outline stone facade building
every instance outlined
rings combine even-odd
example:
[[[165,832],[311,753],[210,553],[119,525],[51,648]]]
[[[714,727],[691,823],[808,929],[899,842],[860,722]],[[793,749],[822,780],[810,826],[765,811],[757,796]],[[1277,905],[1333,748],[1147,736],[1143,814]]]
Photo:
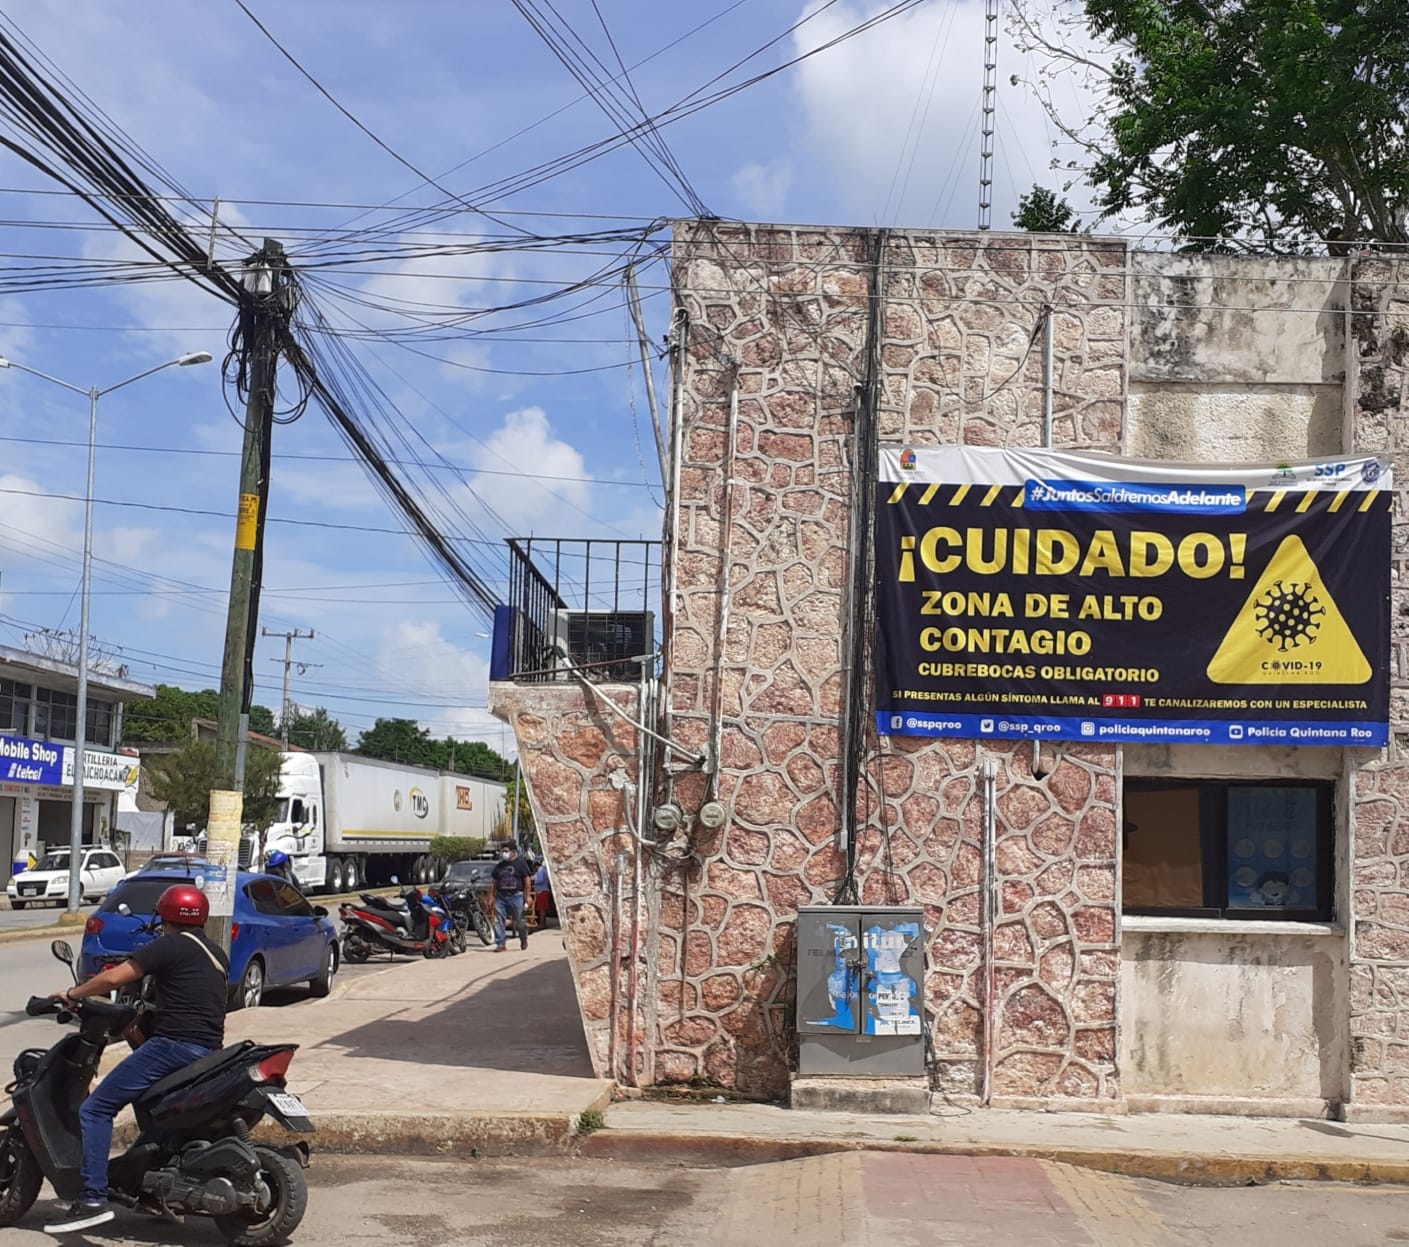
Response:
[[[794,1064],[794,926],[799,906],[832,902],[850,882],[864,904],[923,904],[927,931],[923,993],[930,1087],[952,1101],[1011,1106],[1409,1117],[1409,606],[1403,597],[1404,530],[1394,527],[1391,744],[1385,750],[1031,743],[865,736],[848,820],[847,714],[870,715],[852,689],[857,589],[854,428],[867,395],[880,442],[1074,448],[1187,463],[1272,462],[1349,454],[1377,455],[1408,480],[1401,411],[1409,378],[1409,274],[1396,256],[1287,260],[1139,252],[1118,240],[1071,236],[840,230],[685,221],[675,229],[672,477],[665,533],[659,706],[642,703],[644,684],[493,683],[490,703],[514,728],[566,932],[589,1044],[600,1074],[636,1084],[701,1082],[764,1096],[785,1096]],[[1132,793],[1275,780],[1321,783],[1335,898],[1322,922],[1264,922],[1123,913]],[[995,877],[985,878],[983,772],[994,767]],[[641,716],[676,744],[640,773]],[[654,831],[651,811],[668,802],[686,815],[680,829]],[[693,817],[706,800],[722,802],[728,818],[712,830]],[[992,885],[1000,903],[986,931],[981,892]],[[840,831],[855,824],[852,876]]]

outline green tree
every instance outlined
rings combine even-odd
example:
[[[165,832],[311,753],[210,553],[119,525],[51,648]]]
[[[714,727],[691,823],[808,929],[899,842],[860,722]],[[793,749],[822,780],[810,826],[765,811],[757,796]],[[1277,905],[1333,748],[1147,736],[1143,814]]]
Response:
[[[1034,185],[1031,191],[1019,198],[1018,209],[1012,216],[1013,223],[1019,229],[1031,232],[1062,233],[1074,233],[1079,226],[1074,210],[1069,203],[1055,192],[1039,185]]]
[[[183,741],[190,738],[192,721],[196,719],[215,721],[218,717],[219,693],[213,689],[193,691],[166,684],[157,684],[154,698],[129,703],[124,707],[122,740],[123,744],[168,743]],[[250,730],[272,734],[274,723],[272,712],[262,705],[251,706]]]
[[[356,752],[369,757],[421,766],[434,767],[440,766],[438,748],[443,748],[442,742],[432,740],[428,732],[413,720],[378,718],[372,727],[361,733]]]
[[[460,741],[448,736],[445,741],[443,768],[458,773],[502,782],[511,771],[511,766],[501,755],[481,741]]]
[[[325,708],[320,706],[311,712],[300,712],[291,716],[288,726],[288,739],[291,745],[314,751],[341,751],[346,749],[348,744],[346,733],[337,720],[331,716]]]
[[[1084,0],[1088,34],[1107,43],[1104,50],[1063,34],[1058,16],[1044,26],[1029,15],[1037,0],[1023,0],[1029,16],[1018,14],[1019,44],[1048,53],[1048,67],[1037,87],[1067,138],[1087,153],[1067,167],[1082,171],[1095,190],[1103,217],[1143,217],[1192,249],[1254,248],[1287,253],[1405,241],[1409,198],[1409,26],[1401,0]],[[1061,72],[1077,76],[1092,93],[1081,121],[1065,122],[1050,102],[1064,97],[1049,87]]]
[[[173,752],[154,758],[147,763],[149,789],[153,797],[172,810],[177,828],[189,826],[205,827],[208,814],[210,791],[218,786],[215,781],[216,762],[214,741],[190,740]],[[252,745],[247,751],[243,811],[243,822],[262,826],[271,821],[278,805],[276,796],[280,777],[280,757],[277,751]]]
[[[215,718],[218,710],[218,695],[213,689],[194,692],[165,684],[157,684],[155,697],[129,703],[124,707],[122,741],[126,744],[175,742],[189,738],[191,721],[196,718]]]

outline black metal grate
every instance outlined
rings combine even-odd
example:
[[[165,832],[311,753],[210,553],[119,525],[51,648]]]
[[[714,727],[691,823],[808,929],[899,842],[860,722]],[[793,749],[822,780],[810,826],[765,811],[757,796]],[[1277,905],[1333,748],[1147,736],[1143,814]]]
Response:
[[[641,677],[641,657],[656,651],[655,623],[660,587],[660,542],[643,540],[527,539],[510,539],[510,603],[513,621],[510,642],[510,678],[524,683],[566,679],[572,667],[594,681],[634,682]]]

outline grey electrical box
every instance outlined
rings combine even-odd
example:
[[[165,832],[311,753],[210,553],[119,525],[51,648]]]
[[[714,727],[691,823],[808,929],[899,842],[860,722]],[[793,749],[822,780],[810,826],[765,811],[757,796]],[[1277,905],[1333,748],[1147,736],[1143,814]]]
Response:
[[[924,922],[922,909],[855,906],[801,907],[797,922],[797,1022],[800,1075],[903,1076],[924,1074]]]

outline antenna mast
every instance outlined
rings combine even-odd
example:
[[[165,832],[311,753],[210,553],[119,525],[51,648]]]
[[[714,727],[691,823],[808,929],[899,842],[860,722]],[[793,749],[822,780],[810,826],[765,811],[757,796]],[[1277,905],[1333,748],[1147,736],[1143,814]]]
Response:
[[[984,32],[984,74],[982,96],[982,118],[980,162],[978,226],[979,231],[988,231],[991,225],[991,217],[997,74],[999,0],[986,0]]]

